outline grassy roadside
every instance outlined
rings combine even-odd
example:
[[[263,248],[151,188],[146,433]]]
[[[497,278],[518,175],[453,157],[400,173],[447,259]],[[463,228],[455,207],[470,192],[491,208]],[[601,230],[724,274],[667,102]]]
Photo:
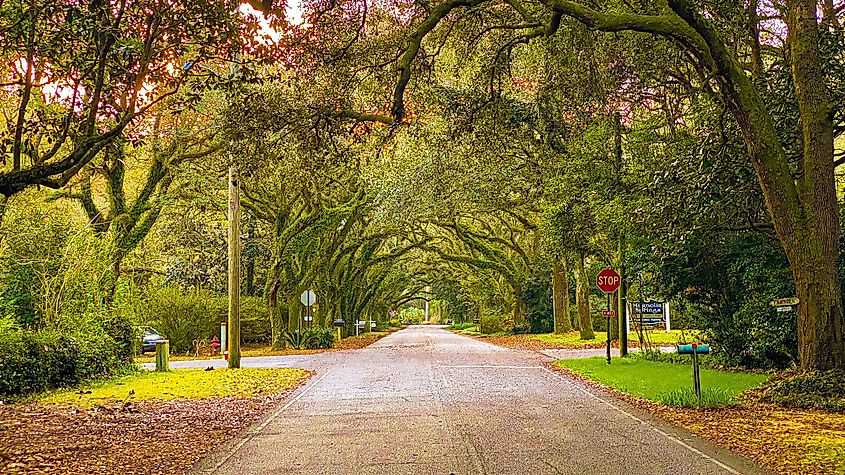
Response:
[[[649,361],[637,358],[617,359],[609,366],[600,358],[582,360],[561,360],[551,365],[552,369],[607,391],[632,404],[657,415],[698,435],[783,474],[845,474],[845,414],[813,410],[788,409],[771,404],[765,404],[743,395],[766,379],[764,375],[702,369],[703,390],[712,389],[725,396],[712,405],[724,407],[680,407],[691,401],[667,397],[674,392],[691,386],[691,367],[686,365]]]
[[[691,367],[687,365],[650,361],[639,358],[617,358],[608,366],[603,357],[558,360],[555,365],[594,382],[652,402],[669,405],[692,406],[702,405],[712,407],[728,406],[742,393],[760,385],[768,379],[767,375],[701,369],[702,400],[698,401],[690,389],[692,384]]]
[[[549,349],[593,349],[606,347],[607,332],[594,332],[594,339],[581,340],[579,332],[572,332],[561,334],[548,333],[544,334],[493,334],[485,335],[477,332],[476,326],[453,330],[457,333],[481,339],[490,343],[514,349],[540,350]],[[698,332],[694,330],[674,330],[669,333],[662,331],[652,331],[647,333],[648,339],[653,346],[673,346],[681,342],[695,341],[698,336]],[[629,347],[634,348],[639,347],[639,337],[636,332],[628,335]],[[618,347],[618,342],[614,341],[611,346]]]
[[[243,370],[179,370],[163,373],[139,372],[92,384],[84,388],[49,392],[20,403],[0,405],[0,474],[50,474],[59,475],[83,473],[95,475],[122,473],[164,473],[177,475],[187,473],[195,462],[226,440],[240,432],[262,415],[285,399],[291,391],[306,381],[310,375],[308,371],[286,368]]]
[[[269,368],[265,369],[247,368],[232,370],[222,368],[209,371],[200,369],[184,369],[167,372],[139,372],[104,381],[92,383],[86,387],[49,392],[35,397],[34,402],[45,404],[71,404],[78,407],[89,407],[128,402],[183,400],[196,400],[227,397],[239,399],[252,397],[269,396],[285,392],[302,384],[311,375],[306,370],[283,368]]]

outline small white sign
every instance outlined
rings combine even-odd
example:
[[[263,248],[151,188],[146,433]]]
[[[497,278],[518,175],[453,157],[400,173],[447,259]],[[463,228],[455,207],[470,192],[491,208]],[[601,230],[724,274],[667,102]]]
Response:
[[[313,306],[316,302],[316,294],[311,290],[304,290],[301,295],[301,300],[302,304],[308,307]]]
[[[313,320],[313,316],[309,315],[307,315],[304,317],[304,321],[311,321]]]

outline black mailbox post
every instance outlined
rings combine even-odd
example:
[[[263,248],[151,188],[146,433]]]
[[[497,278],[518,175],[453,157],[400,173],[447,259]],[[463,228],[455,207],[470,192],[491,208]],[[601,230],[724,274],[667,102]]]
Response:
[[[708,345],[688,344],[677,345],[677,350],[678,354],[691,354],[693,359],[693,369],[694,389],[697,398],[701,399],[700,373],[698,359],[699,354],[710,354],[710,349]]]

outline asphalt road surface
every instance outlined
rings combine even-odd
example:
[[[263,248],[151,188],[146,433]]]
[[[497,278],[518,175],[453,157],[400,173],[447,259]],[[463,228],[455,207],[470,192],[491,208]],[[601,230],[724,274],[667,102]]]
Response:
[[[752,463],[603,394],[551,372],[542,365],[552,359],[538,352],[505,349],[430,326],[414,326],[386,337],[363,350],[290,357],[244,358],[243,366],[297,366],[317,371],[311,381],[292,395],[288,402],[198,464],[195,474],[513,474],[750,474],[767,472]],[[172,366],[209,366],[208,362],[173,362]]]

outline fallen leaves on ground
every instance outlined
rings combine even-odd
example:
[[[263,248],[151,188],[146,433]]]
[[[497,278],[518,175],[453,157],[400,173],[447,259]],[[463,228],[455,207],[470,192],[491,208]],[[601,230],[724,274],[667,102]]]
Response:
[[[543,341],[530,334],[518,334],[514,335],[486,336],[472,336],[475,338],[496,345],[514,349],[532,350],[561,349],[601,349],[606,348],[606,342],[593,342],[593,341],[573,343]],[[637,348],[639,345],[637,341],[629,340],[629,348]],[[613,341],[610,345],[614,348],[618,348],[618,341]]]
[[[76,388],[51,392],[38,397],[37,402],[72,404],[82,408],[124,401],[129,402],[137,402],[154,400],[200,399],[230,397],[244,398],[256,396],[268,396],[284,392],[301,384],[309,377],[310,373],[304,370],[288,368],[243,368],[235,370],[223,368],[209,371],[200,369],[182,369],[166,372],[151,372],[145,371],[95,383],[82,389]]]
[[[735,406],[718,409],[693,409],[664,406],[633,397],[623,392],[599,385],[558,366],[550,365],[551,369],[591,386],[600,388],[634,405],[659,416],[700,436],[772,469],[779,474],[845,474],[845,414],[821,411],[789,409],[774,405],[751,401],[743,401]]]
[[[54,475],[83,474],[98,475],[103,474],[176,475],[185,473],[200,459],[226,440],[237,434],[284,398],[284,394],[265,397],[208,399],[192,401],[160,401],[79,409],[65,405],[27,404],[0,406],[0,473],[12,475],[23,474],[49,474]]]
[[[339,350],[359,349],[364,348],[386,336],[393,332],[388,331],[386,332],[372,332],[364,333],[358,336],[348,337],[337,342],[334,349]]]
[[[381,332],[368,332],[356,337],[355,336],[344,338],[332,348],[318,349],[312,349],[274,348],[270,345],[252,344],[243,345],[241,349],[241,357],[250,357],[281,356],[314,354],[342,350],[363,348],[383,337],[401,329],[405,327],[394,327]],[[201,360],[217,358],[222,358],[218,355],[200,354],[199,356],[189,355],[171,355],[171,361]],[[155,356],[135,356],[135,363],[151,363],[155,362]]]

